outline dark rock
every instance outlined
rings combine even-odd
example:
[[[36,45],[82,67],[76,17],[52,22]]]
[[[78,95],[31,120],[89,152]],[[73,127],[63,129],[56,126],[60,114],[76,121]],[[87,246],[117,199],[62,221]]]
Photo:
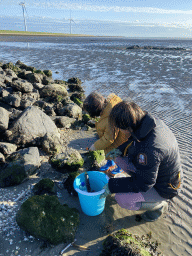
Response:
[[[14,162],[18,164],[24,169],[26,176],[32,175],[37,169],[40,165],[40,160],[39,151],[37,147],[31,147],[27,148],[21,149],[11,154],[7,159],[10,162],[14,163]]]
[[[70,91],[75,92],[76,91],[80,92],[84,92],[84,90],[82,86],[80,85],[82,84],[68,84],[68,86],[70,90]]]
[[[52,77],[52,71],[50,70],[43,70],[44,74],[49,77]]]
[[[79,215],[78,211],[74,208],[70,208],[66,205],[61,205],[57,197],[53,196],[46,195],[40,196],[37,195],[32,197],[27,200],[22,204],[20,209],[17,213],[16,218],[17,223],[22,229],[30,234],[35,237],[56,245],[57,244],[65,242],[72,242],[74,239],[75,233],[79,224]]]
[[[74,188],[73,185],[75,178],[81,173],[77,172],[71,172],[66,180],[64,180],[63,184],[65,189],[67,190],[70,195],[77,197],[78,195],[78,194]]]
[[[67,83],[74,84],[81,84],[82,83],[80,79],[75,77],[68,79]]]
[[[82,92],[74,92],[76,93],[72,93],[72,95],[70,97],[71,100],[73,101],[74,98],[77,98],[82,101],[85,99],[85,94]]]
[[[126,48],[128,50],[133,50],[137,49],[142,50],[142,49],[147,50],[174,50],[172,51],[182,50],[182,51],[187,49],[183,48],[177,47],[166,47],[150,46],[145,46],[133,45]]]
[[[32,73],[28,73],[30,74],[26,74],[25,77],[29,82],[34,83],[42,83],[43,77],[43,75],[42,74]]]
[[[34,185],[33,189],[33,193],[36,195],[42,195],[46,194],[51,195],[55,194],[54,189],[54,183],[51,179],[47,178],[40,180],[39,182]]]

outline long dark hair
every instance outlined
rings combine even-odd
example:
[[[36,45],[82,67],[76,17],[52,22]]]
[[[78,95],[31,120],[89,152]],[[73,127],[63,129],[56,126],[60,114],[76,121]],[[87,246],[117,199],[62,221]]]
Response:
[[[115,133],[116,128],[127,130],[131,132],[131,133],[135,131],[139,126],[141,122],[141,119],[145,116],[146,112],[144,111],[135,103],[133,102],[123,101],[114,106],[110,114],[109,119],[109,123],[113,132],[114,135]]]
[[[105,98],[100,94],[96,92],[92,92],[94,93],[89,94],[86,98],[83,104],[83,110],[84,110],[89,113],[89,114],[91,117],[95,117],[100,116],[101,113],[105,105]]]

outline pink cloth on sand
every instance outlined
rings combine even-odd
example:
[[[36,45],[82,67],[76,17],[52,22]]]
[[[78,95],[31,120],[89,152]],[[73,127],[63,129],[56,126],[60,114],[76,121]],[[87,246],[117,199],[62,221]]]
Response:
[[[115,198],[118,204],[123,208],[131,210],[136,210],[136,211],[140,209],[141,207],[141,202],[145,202],[145,200],[142,194],[140,193],[117,193],[115,196]]]

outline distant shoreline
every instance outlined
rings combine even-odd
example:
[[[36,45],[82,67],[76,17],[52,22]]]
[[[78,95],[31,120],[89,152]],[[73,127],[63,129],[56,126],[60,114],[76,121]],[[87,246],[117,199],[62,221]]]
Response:
[[[5,30],[0,30],[0,37],[1,35],[10,36],[42,36],[61,37],[83,37],[102,38],[121,38],[133,40],[172,40],[192,40],[192,38],[188,38],[170,37],[134,37],[116,36],[102,36],[96,35],[78,34],[73,34],[61,33],[43,32],[37,32],[23,31]]]
[[[58,33],[42,32],[38,32],[22,31],[18,31],[4,30],[0,30],[0,35],[8,35],[12,36],[10,35],[19,36],[26,36],[24,35],[29,36],[53,36],[70,37],[101,37],[99,36],[88,35],[80,34],[70,34]]]

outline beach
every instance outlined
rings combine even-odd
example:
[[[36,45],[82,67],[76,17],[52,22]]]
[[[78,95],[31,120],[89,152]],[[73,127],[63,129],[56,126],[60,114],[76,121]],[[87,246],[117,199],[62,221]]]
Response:
[[[124,228],[133,234],[144,235],[152,231],[152,240],[160,242],[159,248],[165,256],[187,256],[192,254],[192,226],[191,222],[192,212],[192,154],[191,150],[192,134],[191,128],[192,120],[192,104],[191,49],[189,49],[189,41],[136,40],[87,38],[71,39],[64,38],[34,37],[0,36],[0,59],[5,62],[15,62],[19,59],[28,65],[34,66],[40,69],[52,69],[54,78],[66,80],[71,77],[78,77],[82,80],[86,95],[95,89],[106,96],[112,92],[125,99],[129,97],[145,110],[159,117],[166,123],[176,136],[179,145],[184,175],[184,181],[180,195],[169,201],[169,211],[163,218],[153,223],[137,222],[134,217],[138,212],[129,211],[118,206],[113,195],[107,198],[105,209],[101,215],[93,217],[87,216],[82,212],[78,199],[68,194],[65,189],[58,190],[60,201],[78,209],[80,213],[80,224],[76,234],[77,244],[89,247],[91,251],[80,251],[73,247],[69,248],[64,255],[99,255],[102,248],[102,242],[109,233]],[[63,177],[53,169],[48,162],[48,156],[42,153],[41,158],[43,163],[38,175],[33,176],[27,181],[18,186],[0,189],[2,202],[7,206],[7,215],[2,221],[0,237],[0,255],[42,256],[47,255],[57,255],[68,244],[62,244],[52,247],[41,249],[42,242],[31,237],[26,237],[15,222],[15,215],[21,204],[27,196],[15,204],[14,200],[23,190],[27,190],[29,184],[33,184],[43,177],[51,177],[57,184]],[[94,129],[90,131],[61,131],[63,138],[68,138],[69,146],[78,150],[82,153],[86,152],[86,147],[94,142],[96,133]],[[172,52],[168,51],[126,51],[125,47],[132,44],[147,45],[180,46],[189,50]]]

